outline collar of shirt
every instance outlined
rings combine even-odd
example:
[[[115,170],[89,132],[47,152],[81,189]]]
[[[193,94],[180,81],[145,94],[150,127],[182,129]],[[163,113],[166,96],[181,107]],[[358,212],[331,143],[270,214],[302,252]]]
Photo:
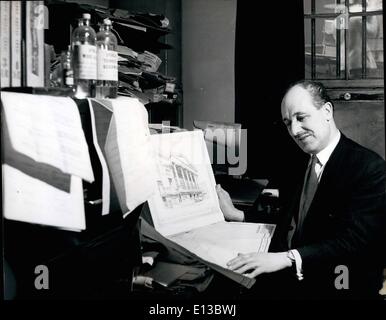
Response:
[[[336,147],[339,142],[341,135],[340,130],[336,135],[326,147],[318,153],[316,155],[318,159],[318,162],[315,169],[316,173],[318,177],[319,182],[324,168],[332,153]]]

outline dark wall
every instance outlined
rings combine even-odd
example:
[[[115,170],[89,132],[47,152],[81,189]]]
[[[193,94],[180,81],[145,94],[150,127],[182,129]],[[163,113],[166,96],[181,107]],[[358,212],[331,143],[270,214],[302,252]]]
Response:
[[[362,145],[376,152],[385,159],[385,109],[384,100],[378,101],[340,101],[334,102],[335,109],[334,114],[335,121],[342,132],[347,136]]]
[[[267,178],[274,183],[282,183],[283,178],[288,180],[293,167],[297,165],[304,156],[289,136],[281,120],[280,109],[281,100],[289,84],[304,77],[304,38],[303,15],[303,1],[294,1],[272,2],[259,2],[258,6],[252,7],[252,2],[246,1],[238,1],[237,10],[235,66],[236,92],[236,101],[235,120],[248,130],[248,153],[247,174],[252,177],[262,177]]]
[[[237,1],[219,0],[183,0],[182,5],[182,62],[184,97],[184,128],[192,129],[194,120],[234,122],[235,106],[234,58],[235,46],[235,33]]]

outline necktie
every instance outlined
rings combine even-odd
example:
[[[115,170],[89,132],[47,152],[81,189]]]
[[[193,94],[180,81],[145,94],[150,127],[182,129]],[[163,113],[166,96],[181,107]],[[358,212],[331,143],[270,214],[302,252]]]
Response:
[[[318,162],[318,158],[313,154],[310,166],[309,164],[306,178],[301,196],[299,210],[299,214],[297,228],[297,232],[300,237],[301,234],[304,220],[314,196],[318,185],[318,179],[317,175],[315,171],[315,167]]]

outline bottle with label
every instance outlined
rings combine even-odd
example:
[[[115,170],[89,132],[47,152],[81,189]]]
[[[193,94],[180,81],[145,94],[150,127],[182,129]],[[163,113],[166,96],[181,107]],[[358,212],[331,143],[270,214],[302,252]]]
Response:
[[[110,19],[106,18],[103,22],[97,35],[97,76],[96,97],[101,99],[110,98],[116,98],[118,89],[118,63],[117,42],[117,38],[112,32],[112,23]]]
[[[64,87],[73,88],[74,84],[74,76],[73,71],[71,46],[68,46],[68,50],[62,52],[61,57],[61,61],[62,79],[61,83],[63,88]]]
[[[75,92],[75,97],[78,98],[95,97],[95,84],[97,76],[96,42],[96,34],[94,29],[90,25],[90,14],[85,13],[79,20],[78,27],[73,31],[72,38],[72,46],[73,60]]]

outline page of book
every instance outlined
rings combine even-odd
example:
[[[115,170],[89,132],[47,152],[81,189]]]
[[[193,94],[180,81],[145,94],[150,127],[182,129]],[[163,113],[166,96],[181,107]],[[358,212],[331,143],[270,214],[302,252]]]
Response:
[[[162,235],[167,236],[186,231],[217,222],[225,221],[219,206],[212,169],[204,140],[202,131],[189,131],[166,134],[151,135],[152,146],[157,165],[156,190],[154,196],[149,199],[149,205],[155,227]]]
[[[234,258],[240,253],[263,252],[267,252],[275,229],[275,225],[271,224],[243,223],[229,222],[220,222],[171,236],[170,239],[205,260],[216,264],[227,269],[227,262]]]

